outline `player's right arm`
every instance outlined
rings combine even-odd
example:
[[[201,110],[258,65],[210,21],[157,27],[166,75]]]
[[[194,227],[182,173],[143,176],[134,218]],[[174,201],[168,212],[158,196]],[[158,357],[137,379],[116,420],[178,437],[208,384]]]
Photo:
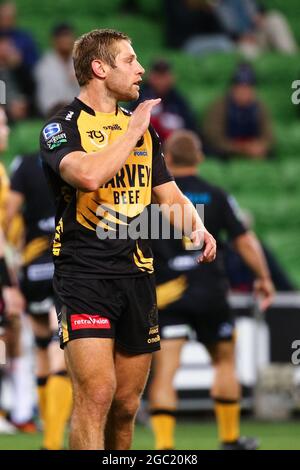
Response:
[[[160,99],[146,101],[140,104],[133,113],[130,119],[127,131],[117,140],[100,151],[96,152],[87,153],[83,151],[74,151],[67,154],[59,161],[59,172],[62,178],[73,187],[86,191],[95,191],[114,176],[121,168],[141,137],[147,131],[150,121],[151,111],[154,106],[160,102]]]

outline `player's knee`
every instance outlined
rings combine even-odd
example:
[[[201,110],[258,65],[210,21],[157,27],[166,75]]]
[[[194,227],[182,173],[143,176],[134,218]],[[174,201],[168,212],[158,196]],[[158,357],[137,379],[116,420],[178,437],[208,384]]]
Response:
[[[148,390],[148,397],[151,403],[152,402],[159,402],[162,400],[168,400],[169,396],[174,394],[174,387],[173,380],[170,380],[168,376],[165,381],[160,377],[158,378],[154,377],[149,385]]]
[[[234,366],[235,362],[235,352],[234,345],[232,342],[228,342],[228,343],[217,345],[216,346],[211,352],[212,361],[215,367],[230,367]]]
[[[74,406],[88,412],[97,413],[97,410],[101,411],[109,408],[111,404],[115,392],[116,386],[115,382],[112,378],[111,380],[103,382],[99,380],[87,381],[78,385],[78,384],[74,386]]]
[[[228,357],[223,357],[218,359],[218,361],[214,363],[215,371],[217,376],[225,378],[226,377],[232,377],[233,374],[235,374],[235,362],[234,357],[230,356],[226,356]]]
[[[113,411],[116,419],[120,422],[129,422],[134,420],[136,414],[140,404],[140,397],[130,396],[128,397],[115,397],[113,404]]]

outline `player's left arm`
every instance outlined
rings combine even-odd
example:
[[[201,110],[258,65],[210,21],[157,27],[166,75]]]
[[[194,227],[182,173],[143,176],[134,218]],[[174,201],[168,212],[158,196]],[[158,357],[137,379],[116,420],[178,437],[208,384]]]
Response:
[[[162,211],[163,213],[177,229],[181,230],[183,234],[189,236],[195,247],[202,247],[203,249],[201,254],[198,259],[198,262],[212,262],[216,256],[216,242],[214,238],[206,229],[196,209],[189,199],[183,194],[174,181],[170,181],[154,187],[152,190],[154,201],[161,205]],[[164,210],[164,208],[171,208],[174,210]]]

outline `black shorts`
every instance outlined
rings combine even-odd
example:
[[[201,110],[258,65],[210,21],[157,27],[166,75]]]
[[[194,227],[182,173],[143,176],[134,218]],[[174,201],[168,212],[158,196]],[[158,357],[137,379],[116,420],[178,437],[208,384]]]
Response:
[[[132,354],[137,354],[153,352],[160,349],[160,341],[154,276],[146,276],[133,278],[107,279],[82,279],[68,278],[55,275],[53,282],[55,297],[55,304],[58,316],[60,340],[62,349],[68,341],[80,338],[114,338],[117,346]]]
[[[164,308],[159,310],[159,322],[161,330],[161,339],[167,339],[192,338],[196,336],[196,340],[207,346],[213,345],[221,341],[232,341],[234,334],[234,320],[225,293],[216,290],[214,295],[214,288],[208,288],[206,294],[203,294],[203,289],[200,295],[198,287],[187,287],[187,289],[179,299],[169,304]]]
[[[37,260],[36,262],[22,269],[20,279],[20,288],[26,300],[27,304],[26,312],[31,315],[48,315],[51,308],[54,304],[53,283],[53,276],[54,268],[52,262],[40,262]]]

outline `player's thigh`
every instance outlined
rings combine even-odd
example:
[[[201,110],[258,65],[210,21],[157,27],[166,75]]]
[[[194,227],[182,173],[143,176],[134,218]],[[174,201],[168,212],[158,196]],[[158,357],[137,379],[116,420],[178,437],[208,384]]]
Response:
[[[4,332],[8,355],[12,358],[15,358],[20,356],[22,352],[21,341],[22,323],[20,318],[16,316],[8,318]]]
[[[215,366],[226,365],[230,365],[234,366],[235,362],[235,343],[234,338],[227,341],[220,341],[214,344],[207,347],[213,363]]]
[[[32,331],[35,337],[44,338],[49,337],[51,333],[49,322],[49,318],[48,314],[34,315],[29,314],[28,316]]]
[[[58,330],[58,323],[56,310],[54,306],[54,305],[50,308],[49,315],[49,322],[50,328],[52,332],[57,332]]]
[[[154,354],[152,370],[155,380],[161,383],[170,382],[173,378],[179,366],[181,352],[184,345],[189,337],[191,330],[190,318],[188,314],[190,311],[190,305],[186,298],[183,298],[178,301],[174,302],[164,309],[159,311],[159,318],[161,337],[161,349]]]
[[[100,388],[107,387],[108,391],[112,391],[115,387],[115,371],[113,354],[114,342],[112,338],[79,338],[69,342],[65,346],[64,350],[67,367],[73,384],[74,392],[81,391],[79,390],[88,392],[98,387]]]
[[[49,355],[50,368],[50,372],[53,373],[64,371],[66,370],[66,366],[65,361],[64,352],[60,347],[59,341],[57,340],[52,340],[49,345],[48,351]]]

